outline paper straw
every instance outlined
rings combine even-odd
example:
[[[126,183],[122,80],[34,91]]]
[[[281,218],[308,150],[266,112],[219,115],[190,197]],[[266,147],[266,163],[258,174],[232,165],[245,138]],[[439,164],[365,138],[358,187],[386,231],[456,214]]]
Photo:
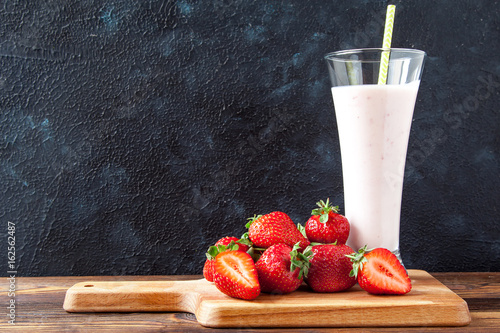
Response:
[[[346,62],[346,67],[348,75],[348,78],[350,85],[358,85],[356,73],[354,69],[354,67],[351,61],[347,61],[349,62]]]
[[[390,49],[391,45],[393,28],[394,23],[395,11],[395,5],[388,5],[387,9],[382,48],[385,49]],[[378,83],[380,86],[386,84],[387,79],[389,60],[390,52],[389,50],[383,51],[381,57],[379,74]]]

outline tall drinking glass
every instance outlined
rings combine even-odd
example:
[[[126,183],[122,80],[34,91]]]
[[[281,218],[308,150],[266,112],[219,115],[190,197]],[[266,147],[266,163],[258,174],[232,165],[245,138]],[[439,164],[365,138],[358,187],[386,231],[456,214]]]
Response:
[[[344,193],[345,214],[351,224],[351,232],[347,243],[356,250],[366,245],[370,248],[384,247],[390,250],[401,260],[399,248],[400,216],[405,163],[410,129],[425,56],[425,52],[419,50],[391,48],[393,49],[367,49],[347,50],[330,53],[325,56],[328,66],[331,82],[333,99],[338,129],[341,151]],[[379,83],[379,71],[381,67],[381,57],[384,52],[390,52],[385,85]]]

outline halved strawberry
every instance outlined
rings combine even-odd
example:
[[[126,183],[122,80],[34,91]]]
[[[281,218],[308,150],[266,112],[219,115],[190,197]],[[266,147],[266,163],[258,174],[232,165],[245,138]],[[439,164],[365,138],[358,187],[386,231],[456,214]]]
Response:
[[[242,299],[249,300],[255,299],[260,293],[260,286],[257,272],[254,261],[248,253],[239,251],[226,251],[218,254],[215,259],[214,268],[214,281],[215,285],[220,291],[229,296]]]
[[[366,245],[356,253],[348,256],[353,261],[353,268],[351,275],[357,277],[358,283],[362,289],[372,294],[385,294],[402,295],[407,293],[412,289],[411,281],[404,267],[393,253],[384,248],[377,248],[367,253]]]
[[[233,237],[228,236],[220,239],[215,243],[215,245],[210,247],[206,254],[207,259],[206,260],[203,269],[203,275],[207,281],[213,282],[213,266],[216,255],[220,252],[228,250],[234,250],[241,251],[245,252],[249,250],[250,241],[247,239],[240,239]],[[218,246],[220,245],[225,247]]]

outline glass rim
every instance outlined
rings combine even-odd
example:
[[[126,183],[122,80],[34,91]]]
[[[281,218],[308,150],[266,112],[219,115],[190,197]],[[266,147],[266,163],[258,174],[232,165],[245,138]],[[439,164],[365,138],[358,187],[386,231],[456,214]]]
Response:
[[[336,61],[349,61],[370,62],[374,60],[361,60],[349,59],[342,57],[348,55],[353,55],[363,53],[381,53],[385,51],[406,53],[423,56],[426,56],[426,52],[418,49],[402,48],[359,48],[353,49],[340,50],[328,53],[324,57],[325,60]]]

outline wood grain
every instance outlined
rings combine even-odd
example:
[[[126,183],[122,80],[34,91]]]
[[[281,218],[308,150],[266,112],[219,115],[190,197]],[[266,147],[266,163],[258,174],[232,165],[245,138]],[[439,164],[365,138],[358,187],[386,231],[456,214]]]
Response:
[[[73,276],[51,277],[17,277],[16,282],[17,317],[15,326],[8,324],[6,319],[0,321],[0,332],[132,332],[236,332],[277,332],[276,329],[241,327],[237,329],[218,329],[206,328],[198,323],[194,315],[187,313],[68,313],[62,307],[66,292],[74,284],[84,281],[172,281],[201,279],[199,275],[189,276]],[[470,304],[477,304],[474,308],[469,306],[472,319],[470,325],[458,327],[386,327],[362,328],[362,332],[431,332],[438,333],[500,332],[500,307],[492,307],[490,303],[497,304],[500,299],[500,272],[464,272],[460,273],[447,272],[431,274]],[[279,332],[300,333],[359,332],[358,328],[287,328],[278,330]],[[8,285],[0,283],[0,294],[3,299],[7,299]]]
[[[418,270],[409,270],[413,285],[412,291],[405,296],[382,296],[370,295],[356,286],[345,292],[339,293],[313,293],[305,286],[294,293],[283,295],[262,294],[254,301],[244,301],[228,297],[217,290],[213,284],[203,279],[187,281],[157,281],[143,282],[139,281],[111,282],[89,281],[78,283],[68,290],[64,304],[66,310],[72,312],[187,312],[195,314],[200,324],[209,327],[240,327],[244,325],[254,327],[343,327],[410,326],[461,326],[470,324],[470,315],[466,302],[426,272]]]

